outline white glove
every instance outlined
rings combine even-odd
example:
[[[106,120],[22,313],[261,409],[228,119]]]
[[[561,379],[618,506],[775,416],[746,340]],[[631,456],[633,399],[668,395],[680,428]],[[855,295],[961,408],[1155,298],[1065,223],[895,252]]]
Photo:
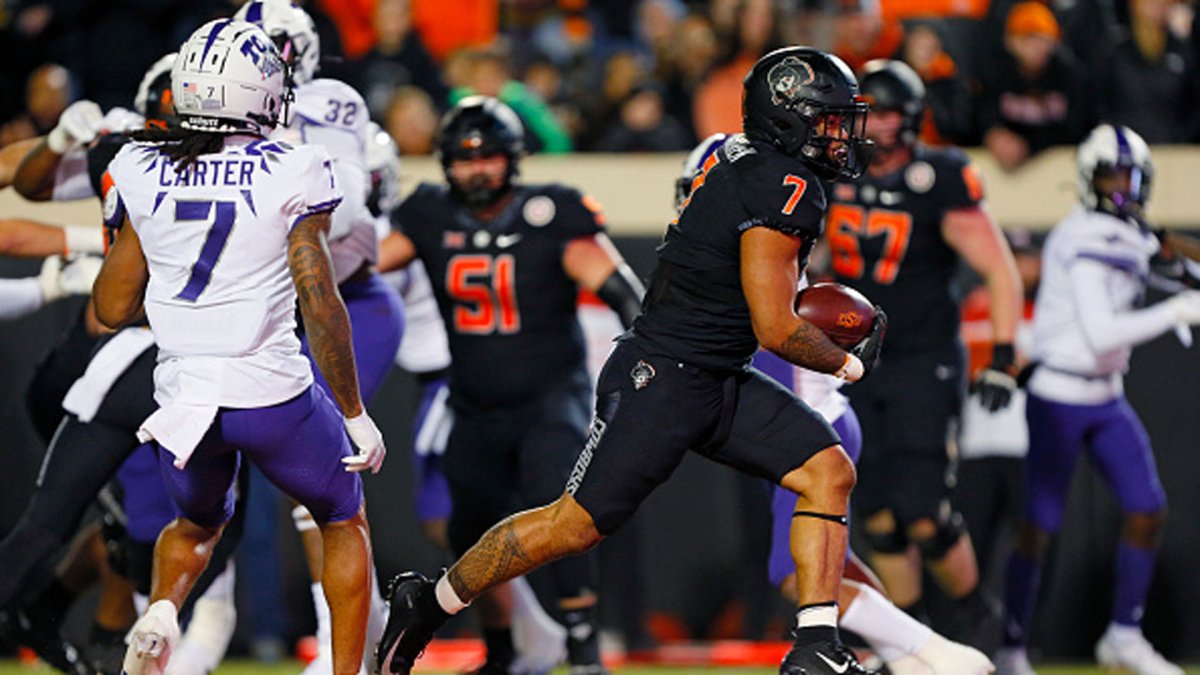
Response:
[[[381,432],[365,411],[358,416],[345,419],[344,424],[350,438],[357,450],[357,455],[341,458],[347,472],[358,472],[370,469],[373,474],[378,473],[382,465],[387,452]]]
[[[42,292],[44,302],[48,303],[68,295],[86,295],[91,293],[94,282],[103,264],[103,258],[86,255],[64,261],[61,256],[49,256],[44,261],[38,279]]]
[[[1200,324],[1200,291],[1186,290],[1174,295],[1166,300],[1174,316],[1179,323],[1190,325]]]
[[[52,152],[61,155],[71,149],[91,142],[97,136],[104,114],[96,103],[86,100],[80,100],[72,104],[61,113],[57,126],[47,136],[47,145]]]

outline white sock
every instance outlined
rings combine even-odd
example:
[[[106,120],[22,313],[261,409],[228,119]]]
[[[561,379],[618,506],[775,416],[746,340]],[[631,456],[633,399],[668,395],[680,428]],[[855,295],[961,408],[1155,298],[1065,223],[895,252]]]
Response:
[[[191,620],[184,636],[184,640],[204,649],[205,656],[210,658],[212,662],[204,664],[214,670],[225,654],[235,630],[237,614],[234,599],[235,576],[234,567],[231,560],[226,568],[195,603]]]
[[[135,592],[133,598],[136,612],[138,616],[144,615],[148,609],[149,603],[149,599],[148,595]]]
[[[932,630],[895,606],[877,591],[869,586],[861,585],[855,598],[847,608],[841,619],[842,626],[864,638],[884,661],[891,661],[904,655],[914,653],[933,635]]]
[[[836,627],[838,622],[838,608],[836,603],[829,603],[816,606],[806,607],[798,611],[797,616],[797,627],[801,629],[809,627]]]
[[[331,615],[329,605],[323,590],[323,585],[319,582],[313,582],[311,587],[317,626],[317,638],[320,649],[331,649]]]
[[[538,661],[539,670],[553,668],[565,653],[567,631],[546,612],[525,577],[518,577],[508,582],[512,592],[512,608],[511,615],[513,642],[518,655],[528,661]]]
[[[366,643],[363,655],[364,672],[368,673],[373,672],[374,660],[374,647],[382,638],[388,615],[388,608],[386,603],[382,598],[376,574],[372,564],[371,575],[371,595],[366,636]]]
[[[470,604],[461,600],[450,584],[446,575],[443,575],[438,581],[435,586],[435,595],[438,603],[444,611],[451,615],[456,614],[466,608]]]

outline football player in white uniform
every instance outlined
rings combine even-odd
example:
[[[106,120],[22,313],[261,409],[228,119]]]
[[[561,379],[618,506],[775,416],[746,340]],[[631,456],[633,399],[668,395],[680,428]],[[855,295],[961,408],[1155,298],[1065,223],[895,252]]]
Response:
[[[145,312],[159,348],[155,396],[160,408],[143,422],[138,436],[155,444],[167,489],[182,516],[164,530],[156,546],[151,605],[132,630],[124,669],[131,675],[162,672],[179,637],[177,612],[208,559],[231,513],[233,479],[243,453],[271,480],[309,509],[323,532],[324,548],[323,582],[332,608],[334,669],[339,675],[357,673],[361,665],[373,572],[359,470],[379,470],[386,452],[382,438],[361,403],[347,312],[336,291],[326,244],[331,212],[343,198],[325,149],[266,140],[285,107],[284,62],[266,34],[250,23],[229,19],[206,23],[185,42],[171,75],[179,129],[138,133],[148,143],[125,146],[108,167],[114,186],[106,198],[106,218],[123,224],[93,290],[98,318],[108,326],[122,326]],[[313,383],[312,367],[300,352],[294,316],[299,304],[313,354],[337,403]]]
[[[1184,291],[1154,305],[1138,309],[1150,272],[1150,264],[1161,245],[1142,218],[1152,173],[1150,151],[1143,139],[1127,127],[1101,124],[1077,149],[1079,203],[1051,232],[1042,251],[1042,273],[1033,324],[1033,357],[1038,364],[1029,381],[1026,414],[1030,437],[1026,469],[1027,498],[1024,521],[1007,569],[1005,646],[996,658],[1003,670],[1020,675],[1033,673],[1024,651],[1034,613],[1044,552],[1061,526],[1071,477],[1080,451],[1085,449],[1115,493],[1125,516],[1118,547],[1112,620],[1095,649],[1097,660],[1107,668],[1127,668],[1142,675],[1181,675],[1183,671],[1156,652],[1141,632],[1141,623],[1166,514],[1166,496],[1160,484],[1148,434],[1123,394],[1123,380],[1132,348],[1174,329],[1186,332],[1188,325],[1200,324],[1200,292]]]
[[[333,159],[333,171],[345,197],[332,214],[329,246],[335,279],[350,316],[356,362],[363,400],[369,404],[392,366],[402,336],[404,315],[399,294],[375,270],[379,248],[374,219],[366,204],[369,188],[367,173],[367,125],[370,118],[363,98],[350,86],[337,80],[317,77],[320,66],[320,42],[313,21],[305,11],[286,0],[251,0],[240,7],[235,17],[260,26],[277,45],[288,67],[294,94],[289,120],[272,134],[272,139],[323,146]],[[301,532],[313,581],[311,588],[317,620],[319,655],[304,673],[318,675],[329,672],[329,613],[319,581],[322,544],[309,514],[301,507],[293,511],[297,529]],[[367,639],[373,643],[381,635],[386,607],[373,581],[371,623]],[[319,385],[324,383],[319,370],[313,369]],[[309,354],[305,337],[304,353]]]

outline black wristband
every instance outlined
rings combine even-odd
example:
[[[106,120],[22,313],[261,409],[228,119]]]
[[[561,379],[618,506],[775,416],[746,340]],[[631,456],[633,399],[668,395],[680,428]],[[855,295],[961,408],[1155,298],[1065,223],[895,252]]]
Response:
[[[641,311],[641,299],[645,290],[627,265],[619,265],[616,269],[595,292],[598,297],[617,313],[624,328],[629,328]]]
[[[1015,351],[1014,346],[1010,343],[996,343],[993,347],[992,358],[990,368],[996,370],[1003,372],[1010,372],[1015,364]]]

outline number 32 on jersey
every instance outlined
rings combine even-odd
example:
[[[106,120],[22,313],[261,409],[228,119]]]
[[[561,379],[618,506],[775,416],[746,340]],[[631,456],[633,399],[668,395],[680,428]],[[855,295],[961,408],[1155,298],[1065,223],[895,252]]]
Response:
[[[462,254],[452,257],[447,266],[445,282],[447,293],[455,302],[452,317],[454,331],[460,334],[485,335],[497,332],[501,334],[513,334],[520,331],[521,323],[516,294],[515,259],[510,253],[494,256],[486,254]]]
[[[912,216],[907,212],[882,209],[866,209],[852,204],[836,203],[830,206],[827,214],[828,236],[832,257],[831,263],[834,270],[839,276],[850,278],[862,278],[866,266],[860,246],[861,240],[884,236],[882,251],[872,267],[871,274],[876,283],[887,285],[894,283],[906,254],[912,233]]]

